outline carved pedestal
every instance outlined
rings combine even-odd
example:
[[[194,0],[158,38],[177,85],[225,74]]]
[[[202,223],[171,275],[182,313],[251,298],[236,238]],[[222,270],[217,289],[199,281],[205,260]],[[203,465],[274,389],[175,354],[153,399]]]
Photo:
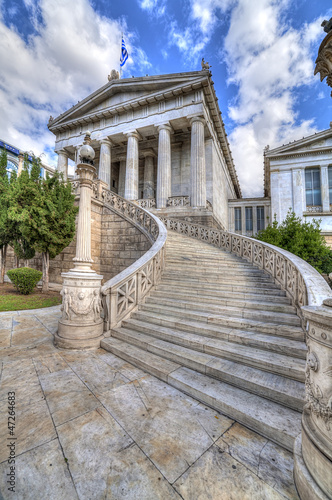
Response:
[[[302,432],[295,444],[294,453],[294,473],[295,481],[301,500],[332,499],[332,493],[332,308],[324,305],[320,307],[303,307],[302,311],[309,324],[307,339],[308,349],[306,369],[306,403],[302,418]]]
[[[64,278],[62,292],[63,301],[62,306],[62,317],[59,322],[58,332],[55,336],[54,342],[56,346],[61,348],[78,349],[98,347],[103,336],[103,320],[100,316],[101,310],[101,304],[100,291],[102,276],[94,272],[88,273],[80,273],[73,270],[67,273],[63,273],[62,276]]]

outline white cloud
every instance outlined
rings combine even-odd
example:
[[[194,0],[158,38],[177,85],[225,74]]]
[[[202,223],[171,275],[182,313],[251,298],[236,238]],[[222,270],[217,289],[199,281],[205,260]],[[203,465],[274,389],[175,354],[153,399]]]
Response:
[[[164,15],[166,10],[166,0],[138,0],[138,4],[142,9],[147,11],[148,13],[157,17],[160,17]]]
[[[312,119],[298,123],[296,92],[298,86],[314,84],[312,43],[321,35],[320,20],[315,20],[309,25],[304,25],[300,32],[282,23],[283,10],[287,6],[286,2],[275,2],[271,0],[256,0],[254,4],[248,0],[241,0],[232,12],[230,28],[225,40],[224,57],[228,67],[230,83],[234,83],[239,87],[235,104],[229,106],[229,116],[235,123],[235,127],[230,136],[230,143],[244,196],[262,196],[263,165],[262,151],[267,144],[273,147],[316,132]]]
[[[150,65],[145,53],[138,47],[134,49],[131,45],[131,39],[135,36],[126,30],[126,25],[122,22],[104,17],[95,12],[88,0],[77,0],[71,3],[68,9],[68,0],[42,0],[38,2],[24,0],[31,13],[35,33],[30,35],[27,43],[12,26],[8,27],[0,20],[0,58],[1,64],[0,87],[0,107],[1,111],[0,138],[25,150],[33,150],[37,154],[54,148],[54,136],[46,128],[49,116],[56,116],[107,82],[107,76],[112,68],[118,68],[122,30],[126,32],[126,44],[131,57],[126,65],[125,74],[134,67],[144,72]]]

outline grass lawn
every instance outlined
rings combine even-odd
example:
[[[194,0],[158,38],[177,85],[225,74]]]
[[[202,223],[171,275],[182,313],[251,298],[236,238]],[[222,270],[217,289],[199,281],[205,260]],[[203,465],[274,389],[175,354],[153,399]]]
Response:
[[[0,312],[30,309],[42,308],[54,306],[60,304],[62,300],[59,292],[51,291],[42,294],[41,290],[36,288],[30,295],[22,295],[15,289],[11,283],[5,283],[0,285]]]

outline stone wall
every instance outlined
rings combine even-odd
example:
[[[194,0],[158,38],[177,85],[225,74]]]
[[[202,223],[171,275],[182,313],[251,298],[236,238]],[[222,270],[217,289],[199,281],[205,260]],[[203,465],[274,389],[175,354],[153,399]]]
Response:
[[[99,201],[92,200],[91,242],[92,258],[94,262],[92,267],[96,272],[104,275],[104,282],[125,269],[143,255],[152,245],[143,233],[142,233],[133,225],[103,206]],[[62,280],[61,273],[69,271],[73,266],[73,260],[76,250],[76,236],[67,248],[66,247],[56,258],[50,260],[49,277],[50,282],[61,284]],[[29,260],[28,265],[42,271],[42,264],[41,257],[38,253],[34,259]],[[15,267],[14,251],[10,248],[8,252],[6,270]],[[23,267],[25,263],[21,259],[19,267]]]
[[[100,271],[103,275],[105,281],[111,278],[132,264],[146,252],[152,245],[145,235],[129,222],[105,207],[104,206],[102,217],[102,229],[100,251]]]

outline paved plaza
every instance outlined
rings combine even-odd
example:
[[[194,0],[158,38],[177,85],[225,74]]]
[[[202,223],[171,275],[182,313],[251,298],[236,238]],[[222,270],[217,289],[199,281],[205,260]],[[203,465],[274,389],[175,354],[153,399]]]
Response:
[[[108,352],[101,349],[90,351],[71,351],[57,350],[53,345],[53,335],[57,328],[60,311],[58,306],[48,309],[0,314],[1,383],[0,388],[0,497],[4,499],[62,500],[114,499],[157,500],[178,499],[195,500],[298,499],[293,482],[293,455],[275,444]],[[7,459],[12,448],[15,454],[15,492],[9,490],[8,475],[11,469]],[[8,393],[15,393],[15,427],[8,428]]]

